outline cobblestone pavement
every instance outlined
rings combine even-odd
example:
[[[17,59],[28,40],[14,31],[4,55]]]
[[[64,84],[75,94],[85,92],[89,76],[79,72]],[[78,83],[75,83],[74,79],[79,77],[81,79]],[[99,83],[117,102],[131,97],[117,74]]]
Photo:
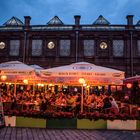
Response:
[[[99,130],[87,130],[69,129],[45,129],[27,128],[14,128],[7,127],[3,128],[0,128],[0,140],[140,140],[140,131],[117,131]]]

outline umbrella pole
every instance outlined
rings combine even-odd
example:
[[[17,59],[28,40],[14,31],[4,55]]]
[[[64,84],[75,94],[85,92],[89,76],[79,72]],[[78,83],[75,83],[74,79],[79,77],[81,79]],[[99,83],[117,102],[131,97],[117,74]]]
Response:
[[[35,83],[33,83],[33,95],[35,95]]]
[[[83,84],[81,87],[82,91],[81,96],[81,112],[83,112],[83,93],[84,95],[83,91],[84,93]]]
[[[9,84],[10,83],[6,84],[7,88],[7,92],[9,95]]]
[[[16,98],[16,83],[14,83],[14,95]]]
[[[45,91],[44,91],[46,94],[46,85],[44,85]]]

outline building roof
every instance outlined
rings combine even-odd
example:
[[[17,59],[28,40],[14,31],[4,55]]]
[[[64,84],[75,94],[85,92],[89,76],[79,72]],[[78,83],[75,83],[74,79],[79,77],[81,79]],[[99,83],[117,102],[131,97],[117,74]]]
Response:
[[[64,23],[60,20],[58,16],[55,16],[46,24],[51,25],[63,25]]]
[[[13,16],[13,17],[4,23],[3,25],[8,26],[22,26],[23,24],[23,22],[19,19]]]
[[[95,21],[93,24],[96,25],[109,25],[110,24],[101,14]]]
[[[140,20],[139,20],[136,25],[140,25]]]

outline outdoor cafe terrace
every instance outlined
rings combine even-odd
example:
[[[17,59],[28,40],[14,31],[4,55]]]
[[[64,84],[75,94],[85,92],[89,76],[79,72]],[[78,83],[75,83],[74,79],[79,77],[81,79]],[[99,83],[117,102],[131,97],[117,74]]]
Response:
[[[140,119],[140,92],[139,83],[135,84],[127,88],[128,82],[127,85],[123,84],[124,72],[117,70],[112,69],[99,66],[85,62],[80,62],[69,65],[54,68],[38,70],[34,69],[29,66],[17,61],[13,61],[0,64],[1,78],[1,83],[0,87],[1,93],[1,99],[3,103],[4,107],[4,113],[7,115],[38,117],[44,117],[48,118],[59,117],[75,117],[73,118],[79,117],[95,119],[101,119],[99,118],[110,119]],[[36,83],[43,81],[43,82],[38,84]],[[19,83],[16,81],[20,81]],[[31,83],[28,81],[32,81]]]

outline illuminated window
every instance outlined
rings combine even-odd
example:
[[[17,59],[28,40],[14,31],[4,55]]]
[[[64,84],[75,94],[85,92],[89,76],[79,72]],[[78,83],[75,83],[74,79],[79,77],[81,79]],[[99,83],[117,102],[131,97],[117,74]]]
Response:
[[[140,56],[140,39],[139,41],[138,39],[137,44],[138,56]]]

